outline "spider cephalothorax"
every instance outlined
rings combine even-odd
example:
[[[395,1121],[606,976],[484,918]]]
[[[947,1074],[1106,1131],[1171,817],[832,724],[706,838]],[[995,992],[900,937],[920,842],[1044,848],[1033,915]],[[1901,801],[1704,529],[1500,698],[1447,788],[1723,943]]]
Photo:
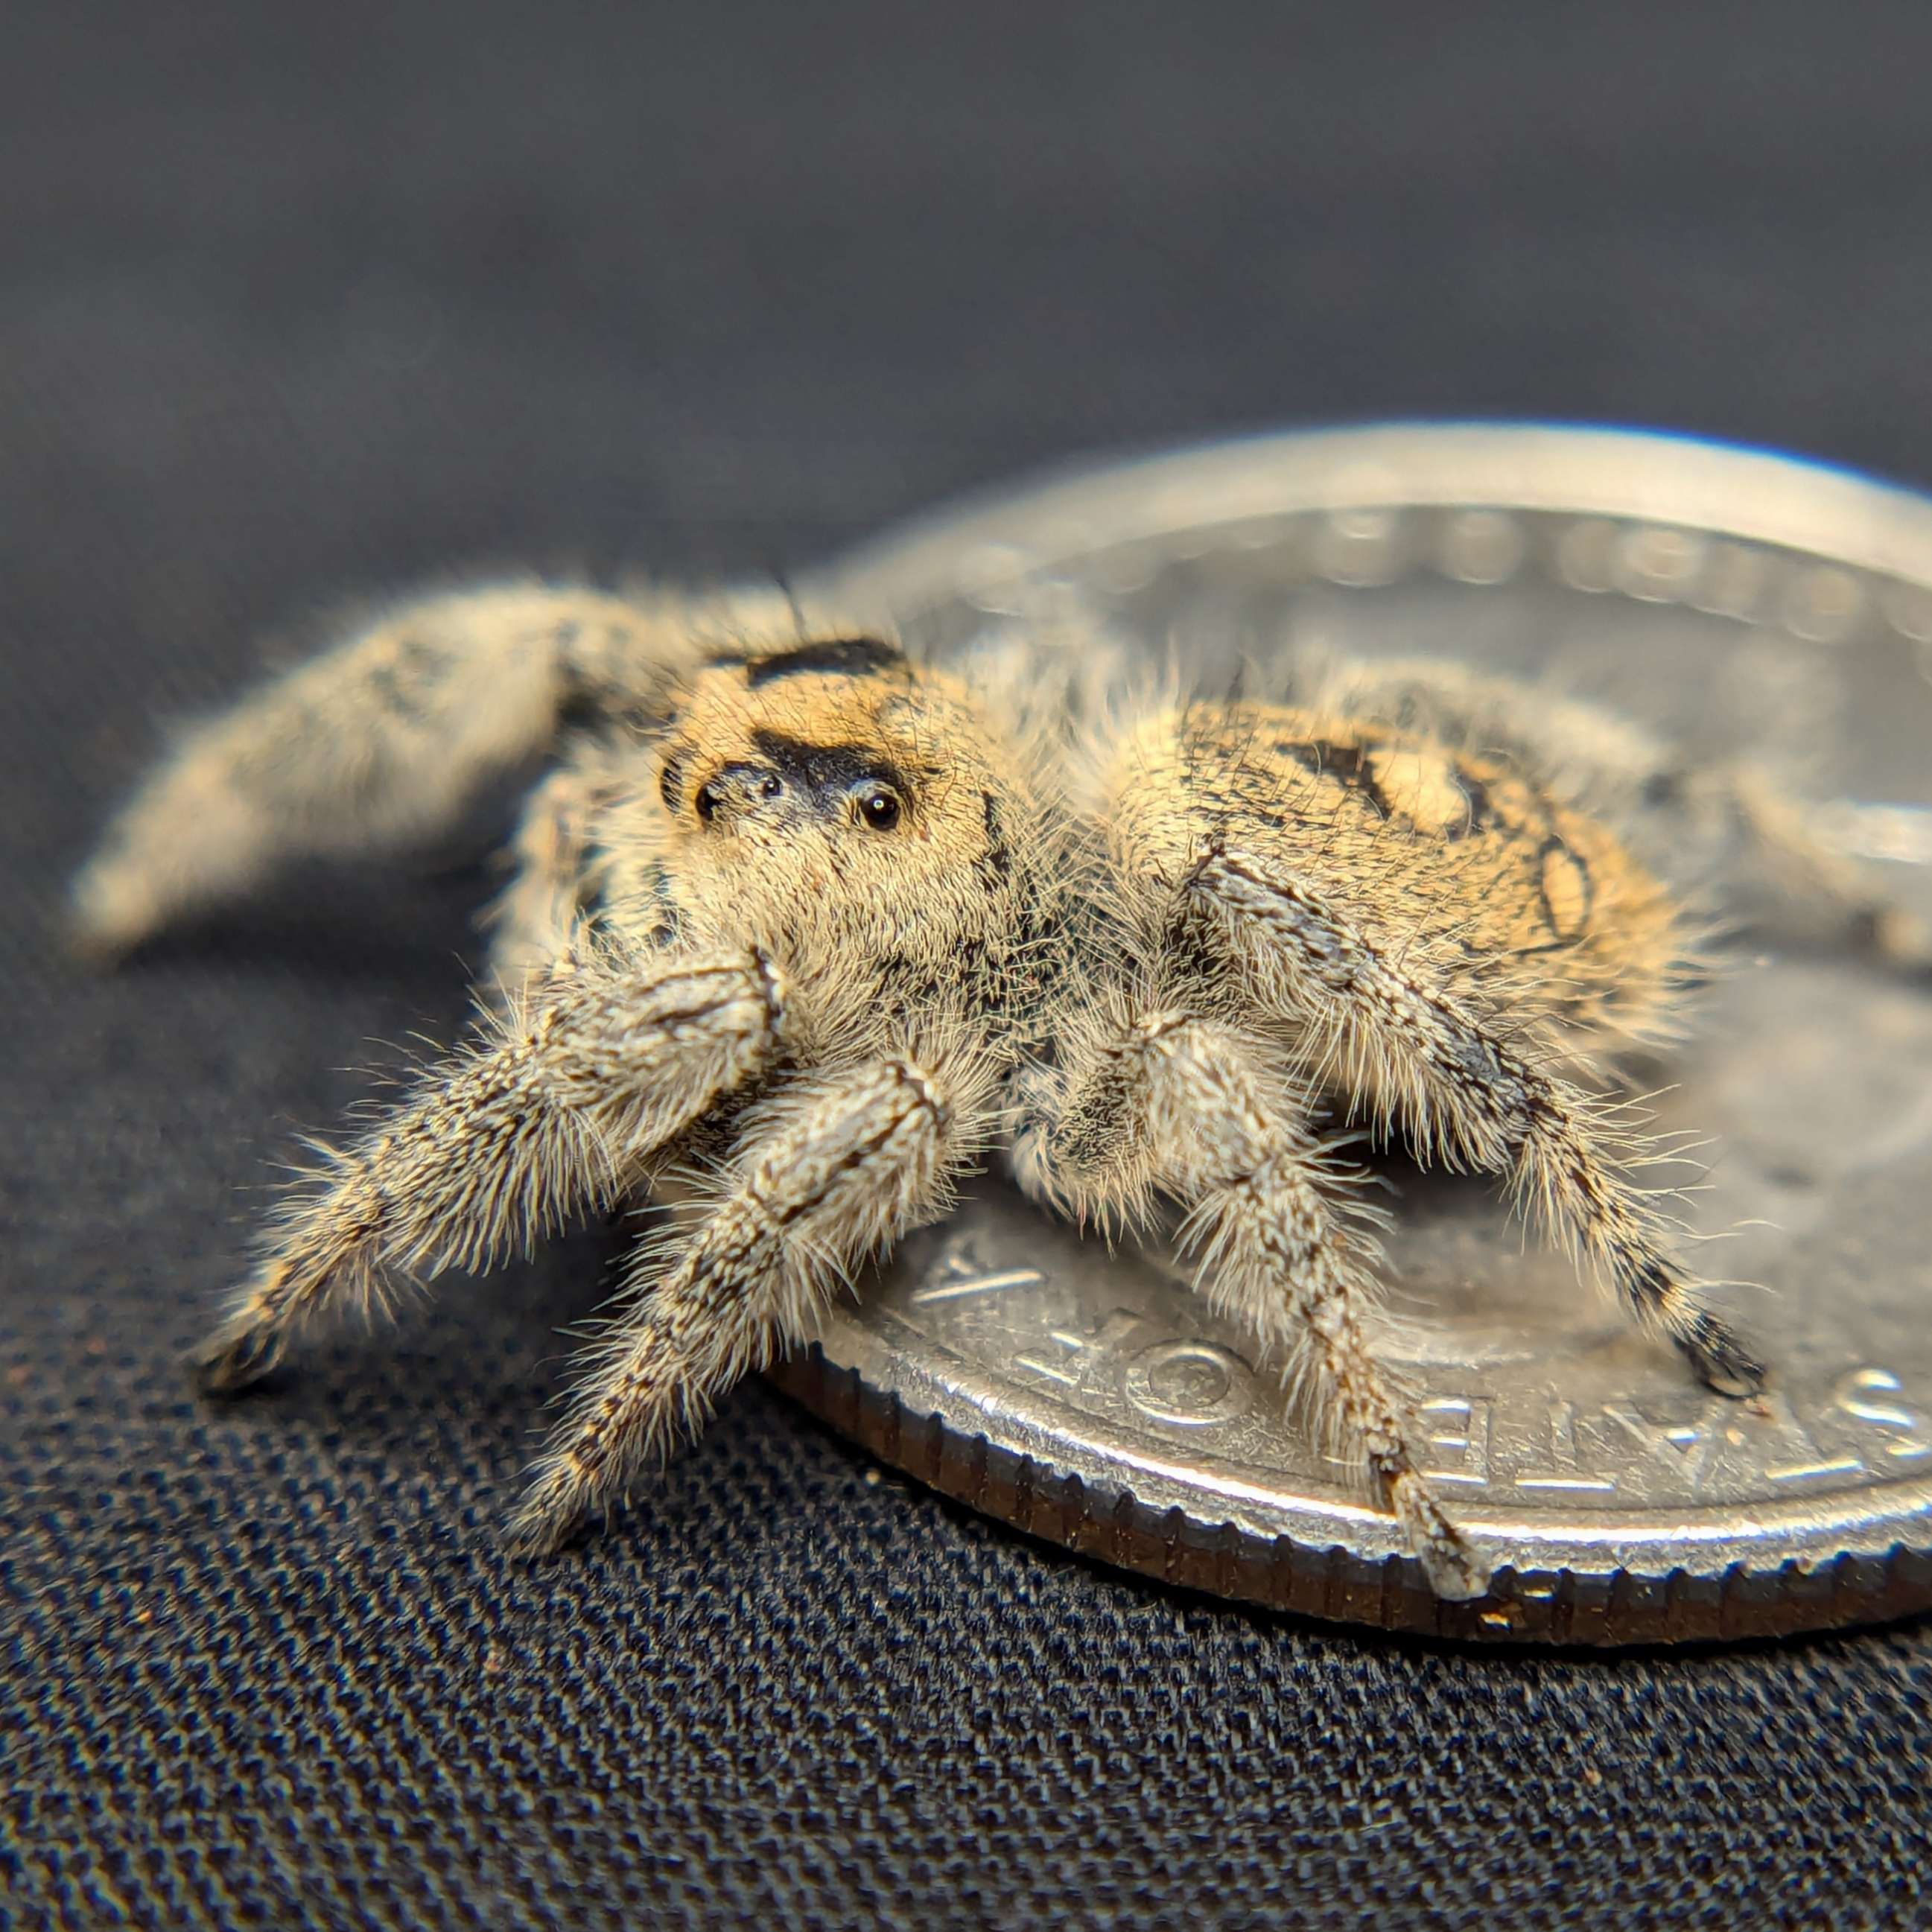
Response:
[[[992,1148],[1042,1204],[1114,1228],[1177,1206],[1208,1293],[1310,1391],[1318,1418],[1366,1462],[1438,1592],[1478,1594],[1489,1569],[1420,1474],[1409,1395],[1382,1362],[1374,1223],[1322,1122],[1356,1116],[1432,1156],[1504,1177],[1520,1204],[1725,1394],[1756,1390],[1765,1370],[1699,1297],[1666,1210],[1628,1176],[1653,1149],[1589,1084],[1592,1052],[1664,1036],[1692,962],[1682,912],[1609,822],[1628,807],[1688,797],[1789,862],[1896,950],[1906,935],[1738,773],[1686,777],[1664,748],[1600,714],[1446,665],[1328,670],[1275,704],[1108,692],[1100,644],[1080,676],[1010,645],[968,682],[860,631],[812,628],[767,602],[694,602],[522,585],[408,606],[192,736],[133,806],[76,890],[80,930],[97,947],[125,947],[185,908],[236,892],[286,856],[396,843],[452,824],[481,784],[538,751],[556,754],[518,834],[516,879],[496,909],[490,1010],[476,1037],[315,1174],[280,1216],[200,1366],[210,1390],[238,1387],[275,1360],[297,1324],[344,1296],[380,1296],[386,1279],[486,1264],[560,1223],[679,1184],[673,1232],[646,1246],[517,1520],[523,1546],[554,1547],[745,1370],[809,1330],[816,1308],[866,1259],[946,1209],[952,1181]]]
[[[821,977],[812,1004],[828,1052],[859,1050],[968,1028],[1000,1032],[1037,1008],[1052,840],[1025,769],[957,682],[910,664],[897,648],[874,638],[838,637],[776,646],[760,656],[748,642],[707,658],[680,684],[640,773],[645,793],[601,815],[592,836],[607,871],[595,920],[614,933],[645,932],[658,946],[752,940]]]

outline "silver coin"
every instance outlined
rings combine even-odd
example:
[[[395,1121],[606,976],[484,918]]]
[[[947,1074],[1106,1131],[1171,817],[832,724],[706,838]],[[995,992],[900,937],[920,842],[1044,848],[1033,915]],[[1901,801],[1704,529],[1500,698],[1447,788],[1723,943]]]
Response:
[[[884,1459],[977,1508],[1102,1559],[1216,1593],[1331,1618],[1466,1636],[1607,1643],[1744,1636],[1885,1618],[1932,1602],[1932,996],[1829,944],[1771,926],[1713,993],[1657,1121],[1712,1136],[1708,1185],[1690,1198],[1695,1228],[1728,1239],[1708,1270],[1760,1285],[1728,1300],[1778,1368],[1772,1393],[1746,1405],[1717,1398],[1579,1284],[1566,1260],[1526,1244],[1490,1187],[1392,1168],[1396,1303],[1426,1322],[1416,1360],[1436,1484],[1502,1564],[1490,1600],[1441,1603],[1352,1468],[1325,1460],[1280,1390],[1160,1252],[1107,1253],[991,1183],[830,1315],[814,1352],[778,1371],[785,1386]],[[1746,740],[1807,753],[1829,836],[1872,860],[1906,904],[1932,904],[1932,502],[1820,467],[1675,439],[1553,428],[1402,426],[1240,441],[1075,476],[924,520],[868,547],[813,587],[846,607],[876,610],[938,650],[964,649],[988,627],[1076,599],[1125,636],[1234,656],[1286,639],[1367,657],[1425,652],[1547,677],[1718,748]]]

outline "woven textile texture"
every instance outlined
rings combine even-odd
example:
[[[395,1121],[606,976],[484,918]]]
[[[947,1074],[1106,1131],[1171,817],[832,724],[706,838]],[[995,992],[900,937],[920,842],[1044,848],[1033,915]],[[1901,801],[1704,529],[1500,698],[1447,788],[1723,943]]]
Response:
[[[64,964],[52,940],[64,881],[160,737],[300,641],[328,601],[503,563],[706,574],[796,567],[948,493],[1073,453],[1282,422],[1422,413],[1578,416],[1712,431],[1932,481],[1932,206],[1922,8],[947,9],[48,5],[10,8],[0,104],[0,947],[4,1263],[0,1274],[0,1920],[58,1926],[1858,1924],[1922,1923],[1932,1635],[1925,1625],[1740,1649],[1622,1656],[1485,1654],[1226,1610],[1039,1547],[886,1474],[760,1384],[742,1388],[646,1502],[575,1557],[520,1569],[495,1539],[560,1374],[558,1327],[595,1305],[611,1248],[593,1231],[482,1282],[452,1282],[392,1334],[318,1338],[262,1393],[218,1412],[190,1400],[178,1370],[297,1128],[333,1122],[412,1030],[454,1034],[490,874],[472,852],[398,871],[305,874],[100,978]]]

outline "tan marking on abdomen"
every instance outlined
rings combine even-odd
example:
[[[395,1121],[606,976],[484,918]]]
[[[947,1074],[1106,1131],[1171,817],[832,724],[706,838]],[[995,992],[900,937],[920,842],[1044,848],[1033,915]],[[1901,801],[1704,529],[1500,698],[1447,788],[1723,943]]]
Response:
[[[1391,813],[1407,820],[1419,831],[1432,836],[1460,836],[1470,829],[1473,803],[1448,754],[1435,747],[1400,742],[1368,748],[1365,758],[1378,789]]]
[[[1566,844],[1553,837],[1545,844],[1539,858],[1539,882],[1543,904],[1552,931],[1560,940],[1570,941],[1581,937],[1588,926],[1592,902],[1592,881],[1587,868]]]

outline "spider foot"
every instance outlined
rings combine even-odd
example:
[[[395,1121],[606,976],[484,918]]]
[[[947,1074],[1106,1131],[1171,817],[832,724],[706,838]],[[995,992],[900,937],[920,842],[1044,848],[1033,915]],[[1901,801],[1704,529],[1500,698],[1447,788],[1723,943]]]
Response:
[[[1488,1594],[1493,1564],[1449,1521],[1422,1478],[1410,1471],[1396,1478],[1390,1486],[1390,1502],[1436,1595],[1447,1601],[1468,1601]]]
[[[238,1394],[262,1379],[276,1366],[284,1351],[281,1332],[266,1324],[255,1324],[242,1328],[223,1328],[190,1359],[190,1372],[196,1388],[205,1395],[219,1396]]]
[[[1770,1371],[1726,1324],[1714,1316],[1700,1310],[1686,1332],[1678,1339],[1678,1345],[1700,1379],[1716,1392],[1735,1400],[1762,1394],[1769,1381]]]
[[[567,1478],[541,1478],[526,1493],[507,1526],[504,1540],[512,1557],[529,1561],[558,1554],[582,1538],[591,1509],[583,1496],[581,1485]]]

